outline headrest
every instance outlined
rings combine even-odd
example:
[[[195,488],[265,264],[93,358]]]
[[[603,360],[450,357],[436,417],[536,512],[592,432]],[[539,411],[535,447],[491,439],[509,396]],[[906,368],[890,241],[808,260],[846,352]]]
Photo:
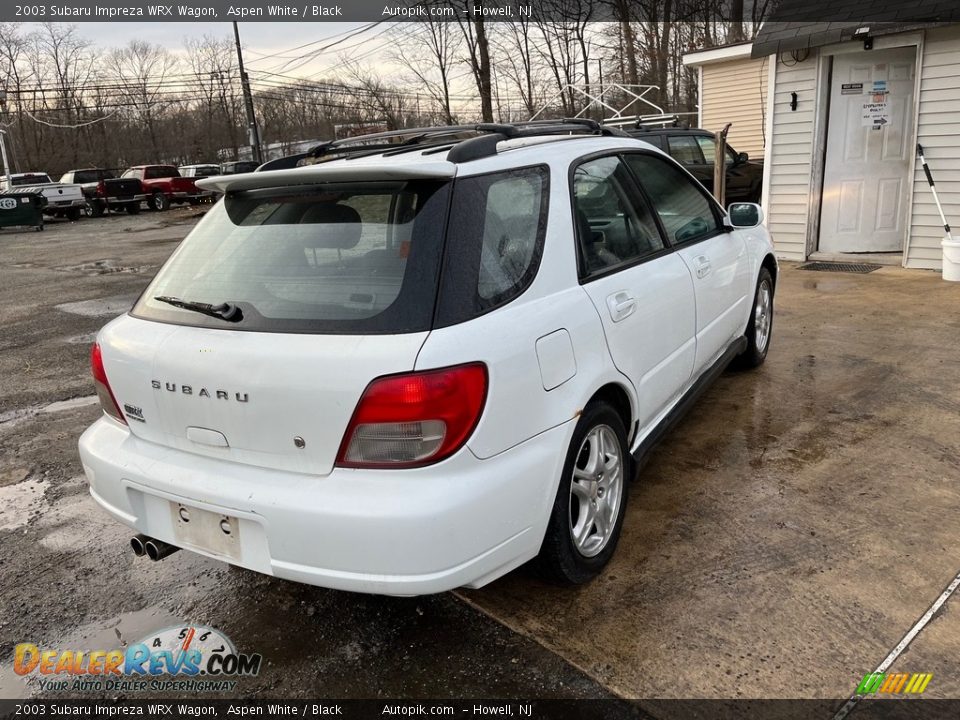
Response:
[[[355,247],[361,238],[362,230],[362,221],[360,215],[354,208],[336,203],[319,203],[310,206],[301,217],[300,224],[317,225],[316,232],[310,234],[305,244],[306,247],[321,249],[349,249]]]

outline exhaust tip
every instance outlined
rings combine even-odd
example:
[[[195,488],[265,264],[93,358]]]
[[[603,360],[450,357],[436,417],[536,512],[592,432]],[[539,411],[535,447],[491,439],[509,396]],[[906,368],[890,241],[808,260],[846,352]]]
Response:
[[[148,538],[144,544],[145,551],[150,560],[155,562],[161,560],[178,551],[180,548],[156,539]]]
[[[140,557],[144,556],[146,553],[145,543],[150,539],[148,537],[142,534],[134,535],[130,540],[130,544],[135,556]]]

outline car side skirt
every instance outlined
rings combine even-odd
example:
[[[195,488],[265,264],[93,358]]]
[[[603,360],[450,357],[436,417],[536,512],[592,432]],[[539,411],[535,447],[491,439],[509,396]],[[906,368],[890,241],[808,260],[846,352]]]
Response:
[[[706,390],[727,367],[734,358],[746,350],[748,344],[746,336],[741,336],[732,342],[720,357],[697,379],[663,419],[648,434],[632,454],[635,472],[641,468],[651,450],[686,414]]]

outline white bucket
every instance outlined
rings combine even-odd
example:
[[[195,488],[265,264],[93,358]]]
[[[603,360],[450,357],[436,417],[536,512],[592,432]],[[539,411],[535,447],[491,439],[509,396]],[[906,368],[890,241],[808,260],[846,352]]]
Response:
[[[942,239],[943,257],[943,263],[942,276],[944,280],[949,281],[960,282],[960,240],[948,238]]]

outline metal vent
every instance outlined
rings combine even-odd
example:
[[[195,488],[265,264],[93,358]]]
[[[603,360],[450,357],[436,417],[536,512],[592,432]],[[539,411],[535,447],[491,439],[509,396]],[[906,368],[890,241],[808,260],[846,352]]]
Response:
[[[881,265],[871,264],[845,263],[833,262],[810,262],[799,266],[799,269],[812,271],[831,272],[859,273],[864,274],[872,272],[881,268]]]

